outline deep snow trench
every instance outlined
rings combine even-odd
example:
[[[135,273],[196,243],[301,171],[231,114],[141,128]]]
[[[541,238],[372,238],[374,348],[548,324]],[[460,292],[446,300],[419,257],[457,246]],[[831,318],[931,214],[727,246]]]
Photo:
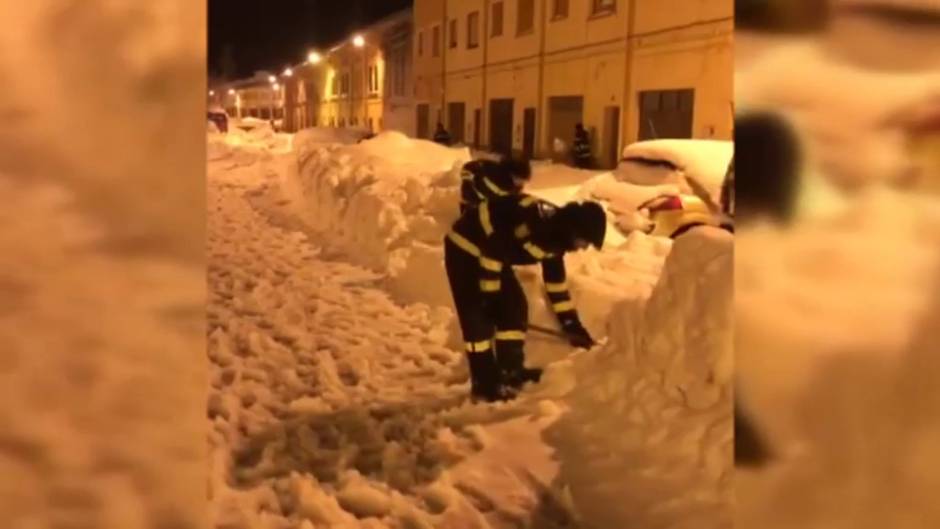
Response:
[[[208,410],[213,463],[210,493],[215,528],[459,528],[575,527],[567,510],[550,490],[558,470],[540,436],[559,410],[522,401],[499,405],[469,404],[463,356],[445,345],[451,312],[419,304],[400,307],[382,290],[376,273],[328,257],[291,217],[276,171],[258,171],[256,165],[224,159],[210,162],[208,196],[209,302],[208,313],[211,385]]]

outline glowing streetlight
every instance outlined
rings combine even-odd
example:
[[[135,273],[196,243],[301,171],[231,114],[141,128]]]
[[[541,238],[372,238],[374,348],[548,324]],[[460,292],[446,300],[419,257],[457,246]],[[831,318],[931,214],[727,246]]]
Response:
[[[319,53],[315,51],[311,51],[308,55],[307,59],[309,63],[313,64],[317,64],[321,62],[322,58],[320,54]]]
[[[215,95],[215,91],[214,90],[210,90],[209,92],[209,96],[213,96]]]
[[[284,70],[283,75],[286,77],[291,77],[293,74],[293,70],[289,67]]]
[[[364,46],[365,44],[365,40],[363,36],[361,35],[355,35],[352,41],[355,47],[359,47],[360,48]]]
[[[235,94],[235,90],[233,89],[229,89],[228,92],[229,95],[233,95]]]
[[[272,84],[272,88],[275,90],[278,90],[280,87],[280,85],[276,82]]]
[[[274,75],[270,75],[268,78],[269,83],[275,83],[277,79],[276,78]]]

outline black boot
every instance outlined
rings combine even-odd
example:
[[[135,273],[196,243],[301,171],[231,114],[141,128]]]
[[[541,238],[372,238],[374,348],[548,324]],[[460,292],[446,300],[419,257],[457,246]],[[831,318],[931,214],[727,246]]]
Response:
[[[482,400],[488,402],[505,401],[511,397],[502,385],[496,359],[491,350],[484,352],[467,353],[471,384],[471,398],[475,400]]]
[[[497,345],[497,359],[503,384],[517,391],[525,384],[529,382],[536,383],[540,381],[543,370],[539,368],[526,368],[524,365],[524,357],[523,342],[504,342]]]

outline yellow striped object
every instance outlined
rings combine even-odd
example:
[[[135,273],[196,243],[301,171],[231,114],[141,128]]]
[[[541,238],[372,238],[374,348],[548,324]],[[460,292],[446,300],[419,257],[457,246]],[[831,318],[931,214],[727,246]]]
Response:
[[[491,340],[484,340],[486,341],[472,342],[466,342],[466,350],[471,353],[475,353],[484,352],[488,351],[491,347]]]
[[[448,238],[460,248],[476,257],[481,257],[481,251],[477,246],[455,231],[451,231],[448,235]]]
[[[497,292],[501,289],[501,284],[500,280],[480,280],[480,289],[485,292]]]
[[[505,331],[498,331],[495,336],[496,340],[503,341],[524,341],[526,337],[525,332],[518,330],[507,330]]]
[[[492,272],[501,272],[503,265],[501,262],[490,259],[486,257],[480,256],[480,263],[483,268]]]

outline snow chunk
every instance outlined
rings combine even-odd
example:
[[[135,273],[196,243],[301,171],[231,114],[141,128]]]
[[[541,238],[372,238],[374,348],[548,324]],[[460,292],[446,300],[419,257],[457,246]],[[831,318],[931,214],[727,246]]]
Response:
[[[360,482],[353,482],[342,488],[337,495],[338,502],[345,510],[354,514],[359,518],[372,517],[383,517],[391,511],[392,505],[391,497],[386,493],[368,484]]]

